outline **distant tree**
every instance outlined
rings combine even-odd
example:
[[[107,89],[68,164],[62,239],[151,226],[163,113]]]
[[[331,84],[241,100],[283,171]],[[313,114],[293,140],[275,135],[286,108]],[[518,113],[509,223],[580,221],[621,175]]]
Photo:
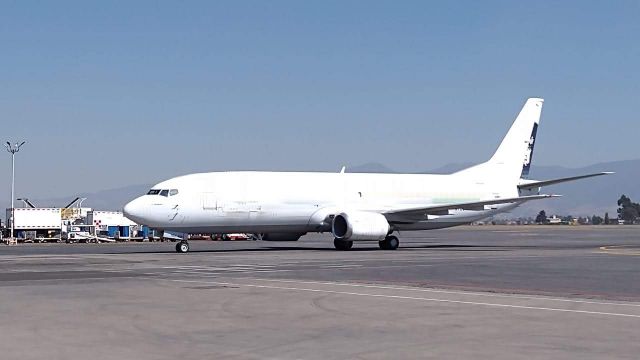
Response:
[[[610,224],[610,220],[608,212],[606,212],[604,216],[604,223],[605,225],[609,225]]]
[[[622,194],[620,198],[617,202],[617,205],[621,207],[628,206],[630,206],[632,203],[630,198],[623,194]]]
[[[541,210],[536,217],[535,220],[536,223],[541,224],[547,223],[547,219],[546,212],[543,210]]]
[[[617,202],[619,208],[617,209],[618,217],[619,219],[624,220],[624,224],[634,224],[640,215],[640,204],[632,202],[630,198],[623,194]]]
[[[588,225],[590,221],[589,217],[578,217],[578,224],[583,225]]]
[[[594,225],[600,225],[604,222],[603,221],[602,217],[594,215],[591,218],[591,224]]]

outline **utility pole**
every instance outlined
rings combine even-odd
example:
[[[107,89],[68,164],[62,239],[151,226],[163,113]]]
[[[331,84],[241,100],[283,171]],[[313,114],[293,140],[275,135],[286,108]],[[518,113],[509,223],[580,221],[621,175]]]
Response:
[[[20,150],[21,146],[25,144],[25,140],[19,144],[16,142],[13,146],[10,142],[6,142],[5,146],[7,150],[11,155],[12,161],[12,169],[11,192],[11,217],[10,215],[11,230],[8,242],[12,243],[15,241],[14,234],[14,220],[15,210],[14,206],[15,190],[15,154]]]

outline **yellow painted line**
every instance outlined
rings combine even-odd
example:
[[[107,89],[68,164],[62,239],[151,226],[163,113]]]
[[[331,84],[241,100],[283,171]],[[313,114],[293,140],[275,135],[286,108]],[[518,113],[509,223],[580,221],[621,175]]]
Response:
[[[614,245],[610,246],[603,246],[599,247],[599,253],[603,253],[608,254],[617,255],[640,256],[640,246],[636,245]]]

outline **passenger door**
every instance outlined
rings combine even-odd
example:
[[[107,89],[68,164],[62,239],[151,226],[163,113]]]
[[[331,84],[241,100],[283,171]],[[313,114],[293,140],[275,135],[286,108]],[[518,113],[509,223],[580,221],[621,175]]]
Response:
[[[219,207],[217,196],[213,193],[203,193],[202,196],[202,204],[203,210],[208,211],[216,211],[220,208]]]

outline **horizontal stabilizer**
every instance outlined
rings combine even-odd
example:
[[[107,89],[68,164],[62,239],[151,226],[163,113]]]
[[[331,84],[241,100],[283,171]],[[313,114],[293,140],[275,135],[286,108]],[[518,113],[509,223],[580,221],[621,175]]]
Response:
[[[511,204],[516,203],[522,203],[528,201],[555,197],[559,197],[561,195],[550,195],[544,194],[542,195],[534,195],[509,198],[503,198],[479,201],[444,204],[436,204],[428,206],[410,208],[398,209],[386,211],[383,215],[415,216],[416,215],[437,215],[442,213],[443,211],[460,209],[467,210],[484,210],[485,205]]]
[[[522,190],[528,190],[550,185],[582,179],[599,176],[605,175],[614,174],[614,172],[598,172],[598,173],[562,178],[540,181],[530,180],[526,180],[526,182],[519,185],[518,184],[518,188]]]

